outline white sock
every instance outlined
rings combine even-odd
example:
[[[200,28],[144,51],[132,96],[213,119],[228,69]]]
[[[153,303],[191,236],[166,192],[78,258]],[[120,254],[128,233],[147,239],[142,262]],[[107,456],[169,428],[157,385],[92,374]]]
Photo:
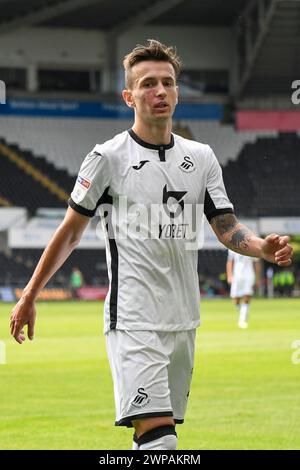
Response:
[[[133,437],[132,450],[139,450],[139,446],[135,439],[136,439],[135,435],[135,433]]]
[[[240,313],[239,322],[246,322],[247,324],[249,309],[249,303],[242,303],[240,309]]]
[[[175,450],[177,446],[177,435],[175,431],[175,425],[162,425],[164,426],[159,426],[148,431],[141,435],[138,440],[139,444],[139,450]]]
[[[165,435],[160,437],[157,439],[144,443],[140,445],[139,450],[175,450],[177,446],[177,437],[174,435],[168,434],[170,435]]]

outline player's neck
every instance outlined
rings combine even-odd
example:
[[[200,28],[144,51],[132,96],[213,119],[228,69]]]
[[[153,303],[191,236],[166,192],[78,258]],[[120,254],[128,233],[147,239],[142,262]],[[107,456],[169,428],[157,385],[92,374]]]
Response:
[[[145,124],[141,122],[135,122],[132,128],[136,135],[145,142],[156,145],[161,145],[159,144],[168,145],[171,140],[171,136],[172,122],[168,123],[162,126]]]

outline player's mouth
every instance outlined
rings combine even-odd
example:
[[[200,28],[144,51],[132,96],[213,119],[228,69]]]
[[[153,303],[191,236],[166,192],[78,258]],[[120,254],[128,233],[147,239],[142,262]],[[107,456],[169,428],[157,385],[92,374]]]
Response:
[[[154,105],[154,108],[157,109],[165,110],[169,108],[169,106],[166,102],[162,101],[163,102],[160,102]]]

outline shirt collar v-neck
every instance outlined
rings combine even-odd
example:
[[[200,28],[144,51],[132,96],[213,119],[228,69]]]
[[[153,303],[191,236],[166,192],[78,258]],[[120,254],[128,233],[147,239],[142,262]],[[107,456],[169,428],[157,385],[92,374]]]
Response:
[[[167,150],[173,147],[174,145],[174,137],[172,133],[171,135],[171,140],[169,144],[161,144],[159,145],[153,144],[146,142],[139,137],[133,130],[132,128],[128,130],[128,131],[131,137],[140,145],[146,148],[156,150],[158,151],[163,150]]]

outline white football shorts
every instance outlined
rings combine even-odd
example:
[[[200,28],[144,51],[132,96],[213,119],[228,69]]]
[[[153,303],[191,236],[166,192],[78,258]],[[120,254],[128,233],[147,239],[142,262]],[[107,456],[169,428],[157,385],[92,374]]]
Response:
[[[246,277],[239,277],[233,278],[233,281],[231,287],[230,294],[231,298],[240,298],[247,295],[252,296],[254,291],[254,286],[255,280],[254,276],[250,276]]]
[[[177,424],[183,423],[190,389],[194,360],[195,339],[196,329],[191,330],[174,332],[148,331],[112,330],[106,334],[107,351],[113,379],[116,413],[115,425],[132,427],[132,420],[160,416],[172,416]]]

